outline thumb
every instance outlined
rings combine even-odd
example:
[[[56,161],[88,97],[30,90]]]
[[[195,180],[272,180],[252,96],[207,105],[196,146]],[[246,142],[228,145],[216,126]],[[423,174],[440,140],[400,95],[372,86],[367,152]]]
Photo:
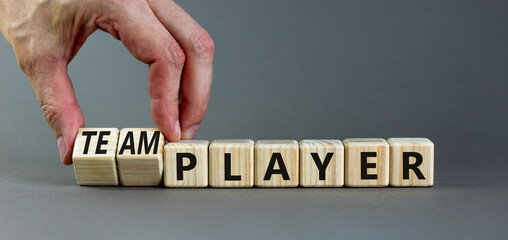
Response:
[[[63,60],[52,64],[47,64],[51,66],[34,66],[36,71],[25,72],[31,81],[42,111],[49,125],[52,129],[57,139],[59,153],[61,161],[67,165],[72,164],[72,153],[74,142],[78,129],[84,126],[84,118],[81,109],[77,103],[72,83],[67,73],[67,62]]]

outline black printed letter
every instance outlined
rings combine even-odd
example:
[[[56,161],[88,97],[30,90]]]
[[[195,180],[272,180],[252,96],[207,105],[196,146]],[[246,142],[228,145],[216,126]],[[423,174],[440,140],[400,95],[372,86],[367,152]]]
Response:
[[[412,169],[420,181],[426,179],[418,167],[422,164],[423,160],[423,158],[421,154],[416,152],[403,152],[403,179],[409,179],[409,170]],[[415,162],[416,163],[412,164],[409,163],[410,157],[414,157],[415,158]]]
[[[367,160],[368,157],[375,157],[377,156],[377,152],[361,152],[361,179],[377,179],[377,174],[368,174],[367,171],[368,168],[376,168],[376,163],[368,163]]]
[[[196,166],[197,160],[196,162],[196,157],[194,154],[188,153],[177,153],[177,180],[183,180],[183,171],[187,171],[192,169]],[[189,165],[185,166],[183,166],[183,160],[184,158],[188,158],[190,161]]]
[[[325,176],[326,172],[325,171],[334,153],[333,152],[329,152],[326,156],[324,161],[322,163],[318,154],[316,153],[311,153],[313,159],[319,171],[319,180],[325,180]]]
[[[270,180],[273,173],[274,174],[282,174],[283,180],[290,180],[289,176],[284,163],[281,153],[273,153],[263,180]],[[275,163],[277,162],[278,164],[280,169],[274,169]]]

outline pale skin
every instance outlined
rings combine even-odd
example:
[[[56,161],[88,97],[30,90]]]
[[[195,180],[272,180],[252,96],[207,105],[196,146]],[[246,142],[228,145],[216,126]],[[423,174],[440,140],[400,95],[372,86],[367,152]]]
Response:
[[[214,48],[214,43],[211,37],[195,20],[173,1],[169,0],[0,0],[0,30],[15,52],[18,63],[31,82],[43,113],[57,140],[61,161],[65,164],[71,164],[74,141],[78,129],[85,126],[84,117],[76,99],[72,83],[67,72],[67,67],[87,38],[98,29],[103,30],[122,42],[135,58],[149,66],[148,79],[148,90],[151,100],[151,114],[154,122],[170,142],[182,139],[192,139],[197,132],[207,109],[210,93]]]

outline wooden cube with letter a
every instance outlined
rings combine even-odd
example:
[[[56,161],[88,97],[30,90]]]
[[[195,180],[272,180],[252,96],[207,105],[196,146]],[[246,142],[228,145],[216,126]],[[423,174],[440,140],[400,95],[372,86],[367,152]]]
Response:
[[[258,140],[255,145],[255,185],[259,187],[297,187],[299,183],[299,149],[298,142],[294,140]]]
[[[345,185],[349,187],[386,187],[389,183],[389,146],[386,140],[378,138],[351,138],[343,141],[345,149]]]
[[[117,152],[117,160],[120,183],[125,186],[155,186],[160,185],[162,181],[163,163],[163,147],[165,143],[164,136],[158,128],[125,128],[120,131]]]
[[[224,139],[222,140],[213,140],[209,147],[209,185],[213,187],[252,187],[254,184],[254,141],[247,139],[240,139],[228,140]]]
[[[183,140],[183,141],[167,143],[164,148],[164,185],[167,187],[206,187],[208,184],[208,150],[209,142],[204,140]]]
[[[410,187],[419,186],[421,187],[432,186],[434,181],[434,145],[428,138],[389,138],[388,142],[390,146],[390,185],[397,187]]]
[[[339,140],[301,140],[299,144],[300,150],[300,185],[304,187],[340,187],[344,185],[344,148],[342,142]]]
[[[78,131],[74,146],[72,158],[77,182],[80,185],[93,185],[114,186],[118,185],[118,177],[116,160],[115,160],[119,131],[115,128],[80,128]]]

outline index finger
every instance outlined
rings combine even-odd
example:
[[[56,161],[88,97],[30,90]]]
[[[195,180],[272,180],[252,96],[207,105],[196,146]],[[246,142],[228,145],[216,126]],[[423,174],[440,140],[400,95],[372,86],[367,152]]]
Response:
[[[182,133],[182,139],[192,139],[195,135],[204,116],[208,105],[213,74],[213,66],[214,42],[210,36],[195,20],[173,1],[161,0],[151,0],[149,4],[155,15],[180,44],[185,52],[186,57],[186,61],[182,76],[180,91],[181,100],[180,107],[180,118]]]

